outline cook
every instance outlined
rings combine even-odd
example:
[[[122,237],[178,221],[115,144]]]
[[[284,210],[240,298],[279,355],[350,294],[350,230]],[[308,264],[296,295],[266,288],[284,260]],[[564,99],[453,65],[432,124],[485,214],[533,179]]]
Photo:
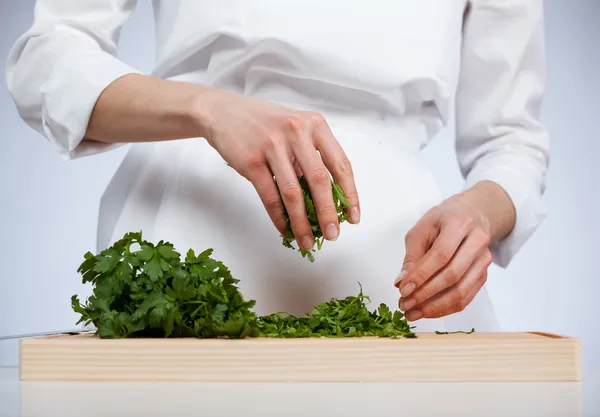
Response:
[[[419,330],[462,328],[495,329],[498,323],[485,285],[490,263],[506,267],[542,221],[546,211],[542,199],[548,162],[548,136],[539,118],[544,86],[543,0],[340,1],[204,0],[153,1],[157,59],[153,72],[146,74],[116,57],[120,32],[138,3],[133,0],[37,0],[33,25],[16,41],[6,65],[7,84],[22,119],[50,142],[66,160],[96,155],[126,144],[132,145],[101,200],[98,224],[98,251],[130,231],[143,231],[146,240],[170,240],[179,251],[209,249],[233,271],[245,296],[257,300],[257,314],[285,311],[301,315],[328,298],[356,295],[360,284],[375,306],[381,303],[402,309]],[[463,191],[446,199],[419,153],[455,117],[456,158],[466,182]],[[314,243],[297,177],[304,174],[310,186],[326,241],[313,263],[281,244],[286,208],[298,246],[310,250]],[[340,184],[350,203],[348,223],[338,224],[329,178]]]

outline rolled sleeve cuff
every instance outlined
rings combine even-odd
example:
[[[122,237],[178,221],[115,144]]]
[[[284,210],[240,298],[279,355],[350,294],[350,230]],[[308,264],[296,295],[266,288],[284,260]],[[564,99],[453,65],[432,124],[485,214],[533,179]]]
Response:
[[[466,189],[481,181],[487,180],[492,181],[502,187],[514,204],[516,211],[516,223],[511,233],[502,240],[495,243],[490,247],[493,257],[493,262],[499,266],[505,268],[537,229],[546,217],[547,210],[542,198],[539,186],[532,182],[531,178],[535,178],[513,169],[505,165],[494,165],[477,167],[467,176]]]
[[[83,141],[93,109],[99,97],[106,87],[115,80],[127,74],[140,74],[140,72],[109,54],[103,52],[79,50],[67,54],[54,66],[52,75],[41,88],[42,102],[42,126],[47,137],[63,157],[63,161],[104,152],[117,147],[121,145],[89,141]]]

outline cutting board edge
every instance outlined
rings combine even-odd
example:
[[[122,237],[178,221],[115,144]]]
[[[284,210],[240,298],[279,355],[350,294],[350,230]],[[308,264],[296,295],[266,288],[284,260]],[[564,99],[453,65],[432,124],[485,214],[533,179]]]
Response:
[[[147,381],[246,382],[362,382],[519,381],[581,381],[581,347],[578,338],[543,333],[540,338],[516,337],[505,339],[489,339],[462,334],[458,335],[428,337],[415,344],[409,342],[420,339],[403,339],[409,343],[389,343],[389,339],[371,338],[367,341],[356,338],[338,339],[322,338],[329,342],[310,339],[300,339],[309,343],[297,343],[299,339],[253,339],[241,345],[224,340],[203,344],[201,355],[196,348],[202,343],[173,343],[174,356],[168,354],[173,339],[118,339],[125,343],[106,343],[92,334],[53,336],[21,340],[20,380],[89,381]],[[71,346],[64,340],[70,337],[81,342]],[[529,332],[510,332],[511,335],[525,335]],[[156,358],[171,358],[157,364]],[[140,354],[140,348],[145,344],[146,349]]]

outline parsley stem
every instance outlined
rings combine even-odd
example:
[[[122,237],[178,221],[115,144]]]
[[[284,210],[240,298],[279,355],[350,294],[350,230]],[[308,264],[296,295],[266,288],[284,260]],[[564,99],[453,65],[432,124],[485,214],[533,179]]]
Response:
[[[207,313],[207,309],[206,304],[207,303],[200,301],[197,302],[192,304],[194,304],[199,303],[200,305],[192,312],[190,316],[193,317],[195,317],[200,309],[204,308],[205,309],[205,313]]]

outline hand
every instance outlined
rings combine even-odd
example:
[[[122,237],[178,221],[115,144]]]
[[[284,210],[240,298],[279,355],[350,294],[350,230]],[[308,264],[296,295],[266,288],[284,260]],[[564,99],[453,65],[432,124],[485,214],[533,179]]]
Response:
[[[464,194],[455,196],[445,201],[431,210],[406,234],[406,254],[402,271],[394,284],[399,288],[401,295],[399,306],[406,314],[407,320],[415,321],[421,318],[436,318],[462,311],[472,300],[487,280],[487,269],[493,260],[489,247],[493,234],[490,221],[478,204],[478,188]],[[485,195],[489,198],[489,192]]]
[[[298,111],[227,91],[205,93],[199,102],[199,119],[203,123],[201,127],[209,144],[220,154],[229,165],[253,184],[275,227],[283,236],[287,226],[284,211],[284,206],[288,214],[293,232],[301,248],[307,250],[314,246],[314,237],[306,214],[303,193],[296,176],[304,175],[308,182],[316,208],[319,224],[326,240],[337,240],[340,231],[337,213],[333,198],[330,173],[343,190],[351,206],[348,213],[351,223],[358,224],[360,217],[359,201],[351,164],[323,117],[318,113]]]

